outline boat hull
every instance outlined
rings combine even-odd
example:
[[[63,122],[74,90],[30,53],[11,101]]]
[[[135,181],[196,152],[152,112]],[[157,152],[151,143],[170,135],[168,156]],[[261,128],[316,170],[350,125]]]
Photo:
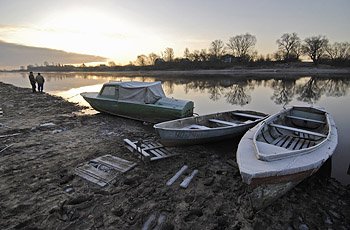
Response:
[[[186,145],[199,144],[218,141],[236,137],[244,134],[247,130],[255,125],[262,120],[268,116],[262,113],[258,113],[251,111],[243,111],[246,112],[250,112],[260,116],[261,118],[251,121],[247,123],[243,123],[241,118],[241,124],[216,126],[209,122],[211,120],[216,120],[220,118],[226,117],[226,121],[228,120],[226,116],[235,111],[228,111],[228,112],[212,114],[202,116],[180,119],[157,124],[154,127],[157,133],[160,137],[160,141],[163,145],[168,146]]]
[[[185,117],[192,116],[193,112],[193,102],[189,101],[181,107],[159,105],[155,104],[147,104],[135,103],[131,102],[99,97],[97,93],[83,93],[82,96],[91,106],[91,107],[100,112],[127,118],[154,123],[176,119]],[[167,99],[170,100],[175,100],[173,99]]]

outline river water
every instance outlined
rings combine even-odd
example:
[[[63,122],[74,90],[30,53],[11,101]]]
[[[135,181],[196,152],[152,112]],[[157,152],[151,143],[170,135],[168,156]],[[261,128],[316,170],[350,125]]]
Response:
[[[204,114],[237,109],[246,109],[259,111],[271,114],[280,111],[284,106],[312,104],[323,107],[333,115],[338,128],[338,146],[332,158],[332,167],[331,176],[344,184],[350,184],[350,146],[350,142],[347,136],[350,132],[350,76],[320,77],[303,76],[295,77],[280,76],[275,78],[263,77],[242,77],[215,75],[205,76],[136,76],[129,76],[118,73],[43,73],[46,80],[44,87],[45,92],[62,97],[72,102],[87,106],[88,105],[79,94],[83,92],[99,91],[103,83],[110,81],[162,81],[163,89],[168,97],[192,100],[195,104],[195,113],[200,115]],[[27,73],[0,73],[0,81],[22,87],[30,88],[28,77]],[[87,112],[94,113],[95,111],[91,109]]]

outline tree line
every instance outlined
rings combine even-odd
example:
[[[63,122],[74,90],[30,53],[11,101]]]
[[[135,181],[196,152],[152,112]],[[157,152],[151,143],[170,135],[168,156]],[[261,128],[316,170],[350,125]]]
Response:
[[[191,52],[187,47],[184,51],[183,57],[175,57],[173,48],[167,48],[159,55],[152,53],[147,56],[143,54],[137,56],[136,60],[132,64],[139,66],[158,65],[165,62],[212,62],[243,63],[267,61],[284,62],[294,62],[301,61],[301,56],[306,56],[310,58],[315,65],[322,63],[337,65],[349,65],[350,55],[350,43],[346,42],[336,42],[331,44],[325,36],[321,35],[308,37],[303,40],[295,33],[286,33],[276,40],[277,48],[276,52],[265,56],[261,55],[254,49],[257,41],[256,36],[248,33],[244,34],[238,35],[229,38],[227,43],[219,39],[212,41],[208,49],[194,50]]]

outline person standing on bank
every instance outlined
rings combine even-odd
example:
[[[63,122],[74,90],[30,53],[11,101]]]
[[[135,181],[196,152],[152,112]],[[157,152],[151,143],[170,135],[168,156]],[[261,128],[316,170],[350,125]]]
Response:
[[[36,82],[33,72],[31,72],[30,71],[29,76],[30,83],[32,87],[32,92],[35,93],[36,91]]]
[[[45,80],[43,76],[39,73],[38,74],[36,77],[36,81],[38,85],[38,90],[39,92],[43,92],[43,88]]]

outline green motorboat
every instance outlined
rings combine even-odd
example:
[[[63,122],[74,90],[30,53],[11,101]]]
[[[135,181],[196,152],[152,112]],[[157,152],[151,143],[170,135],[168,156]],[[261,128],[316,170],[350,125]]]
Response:
[[[154,123],[192,116],[193,114],[194,104],[192,101],[175,99],[166,97],[161,85],[161,82],[109,82],[104,84],[100,92],[89,92],[81,93],[81,95],[96,111],[107,113],[114,115],[147,122]]]

